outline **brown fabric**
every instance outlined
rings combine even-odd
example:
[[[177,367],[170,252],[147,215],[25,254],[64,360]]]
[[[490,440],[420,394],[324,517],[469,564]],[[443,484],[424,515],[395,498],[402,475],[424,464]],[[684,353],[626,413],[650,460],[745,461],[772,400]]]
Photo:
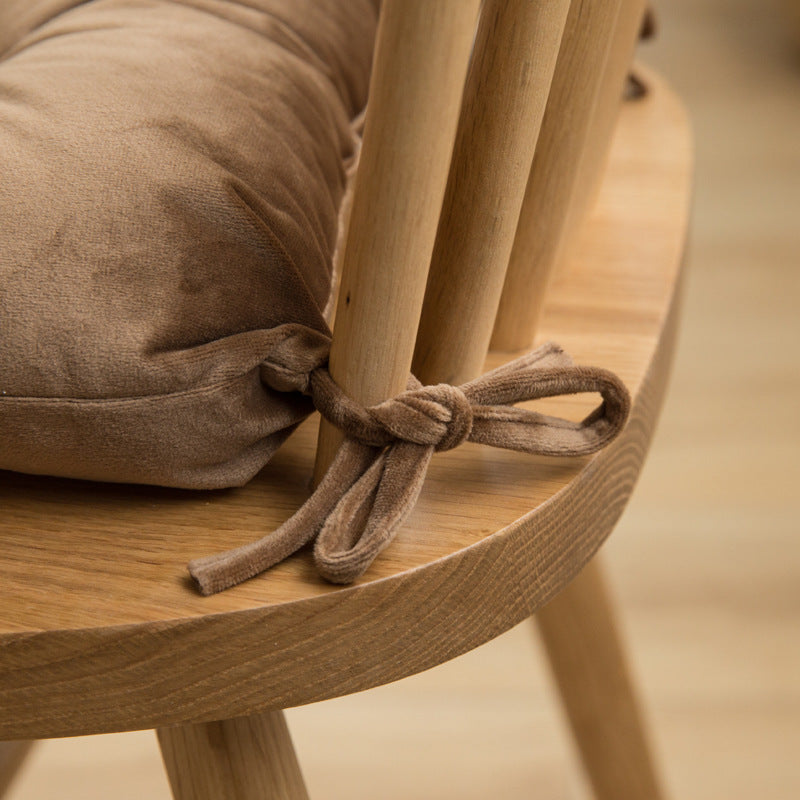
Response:
[[[623,429],[630,407],[629,393],[617,377],[603,369],[575,366],[560,348],[552,343],[462,386],[422,386],[412,376],[407,392],[371,408],[362,408],[337,387],[324,366],[324,347],[318,341],[316,352],[319,362],[306,377],[302,372],[308,365],[308,347],[297,348],[304,361],[292,370],[291,343],[299,331],[288,332],[282,356],[281,378],[291,386],[309,392],[321,414],[344,431],[346,439],[318,488],[296,514],[273,533],[250,545],[190,562],[189,571],[203,594],[212,594],[251,578],[315,539],[314,560],[321,577],[335,583],[349,583],[358,578],[393,537],[417,500],[433,452],[451,449],[467,440],[528,453],[559,456],[590,455],[608,444]],[[599,407],[580,423],[514,407],[517,402],[584,392],[599,392],[603,400]]]
[[[350,124],[366,101],[377,12],[371,0],[7,0],[0,9],[0,469],[91,479],[202,488],[242,485],[257,472],[296,424],[313,409],[308,399],[262,377],[274,348],[280,354],[279,326],[295,322],[311,334],[328,335],[322,313],[329,296],[331,259],[347,164],[356,146]]]

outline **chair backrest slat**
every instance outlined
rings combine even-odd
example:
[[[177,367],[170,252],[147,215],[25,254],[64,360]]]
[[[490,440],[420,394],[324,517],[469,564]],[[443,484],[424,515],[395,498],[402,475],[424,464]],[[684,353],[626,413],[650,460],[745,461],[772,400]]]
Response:
[[[595,105],[598,100],[623,0],[572,0],[546,111],[526,190],[491,343],[492,349],[513,351],[528,347],[533,341],[544,295],[553,266],[558,260],[566,235],[568,214],[576,188],[581,158],[591,134]]]
[[[618,16],[610,46],[610,51],[595,106],[585,149],[581,157],[572,206],[568,213],[566,236],[576,231],[586,214],[594,205],[605,169],[613,134],[622,104],[626,80],[631,68],[636,44],[639,38],[646,6],[645,0],[622,0],[621,8]]]
[[[368,405],[404,390],[411,363],[433,245],[448,172],[480,0],[385,0],[382,6],[363,143],[344,255],[330,363],[331,376],[353,398]],[[326,470],[341,439],[336,429],[323,424],[317,456],[317,478]]]
[[[543,118],[569,6],[569,0],[485,0],[466,85],[452,162],[433,254],[413,364],[414,374],[424,383],[460,383],[478,376],[486,357],[536,143]]]
[[[491,339],[495,349],[516,350],[530,345],[550,272],[560,253],[579,184],[591,183],[606,149],[592,138],[610,136],[617,101],[645,0],[484,0],[476,33],[480,0],[385,0],[382,9],[362,150],[344,256],[330,364],[331,376],[351,397],[368,406],[403,391],[411,365],[423,383],[463,382],[480,372]],[[323,422],[317,461],[317,479],[324,472],[341,440],[338,432]]]

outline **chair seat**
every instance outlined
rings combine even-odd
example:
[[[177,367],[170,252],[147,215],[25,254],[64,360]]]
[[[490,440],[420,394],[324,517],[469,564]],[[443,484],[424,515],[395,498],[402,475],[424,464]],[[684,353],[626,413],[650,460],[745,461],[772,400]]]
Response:
[[[691,160],[688,127],[679,101],[655,75],[645,72],[652,93],[625,106],[599,201],[550,291],[541,336],[559,342],[578,362],[608,367],[619,374],[635,396],[631,424],[613,446],[591,458],[543,459],[469,444],[434,458],[420,502],[395,540],[355,586],[326,585],[316,575],[308,552],[301,553],[257,578],[214,597],[202,598],[190,584],[185,566],[189,559],[243,544],[280,525],[307,496],[316,442],[316,419],[303,424],[259,476],[244,488],[211,493],[99,484],[0,472],[0,572],[3,596],[0,625],[0,739],[41,738],[136,729],[233,717],[271,708],[284,708],[361,690],[421,671],[481,644],[522,620],[566,585],[602,543],[622,511],[640,469],[661,402],[673,346],[680,271],[688,214]],[[596,403],[596,397],[577,397],[540,403],[540,409],[578,419]],[[509,360],[514,354],[491,354],[487,368]]]

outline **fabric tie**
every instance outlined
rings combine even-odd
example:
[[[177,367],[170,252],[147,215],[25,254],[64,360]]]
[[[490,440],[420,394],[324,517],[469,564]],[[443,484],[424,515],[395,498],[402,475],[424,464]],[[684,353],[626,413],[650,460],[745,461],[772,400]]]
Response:
[[[257,575],[314,539],[314,561],[322,578],[343,585],[359,578],[394,535],[417,501],[433,452],[455,448],[465,440],[533,454],[557,456],[586,456],[604,447],[622,431],[631,405],[625,385],[612,373],[601,368],[575,366],[561,348],[551,343],[459,387],[443,384],[424,387],[411,375],[406,392],[367,409],[346,395],[333,380],[325,367],[328,338],[297,326],[284,326],[288,331],[262,367],[262,377],[275,388],[300,390],[310,395],[321,415],[343,431],[345,438],[325,476],[311,496],[289,520],[262,539],[224,553],[191,561],[188,569],[204,596],[213,594]],[[600,405],[580,423],[513,406],[517,403],[536,399],[595,391],[603,397]],[[297,337],[302,338],[302,364],[296,360]]]

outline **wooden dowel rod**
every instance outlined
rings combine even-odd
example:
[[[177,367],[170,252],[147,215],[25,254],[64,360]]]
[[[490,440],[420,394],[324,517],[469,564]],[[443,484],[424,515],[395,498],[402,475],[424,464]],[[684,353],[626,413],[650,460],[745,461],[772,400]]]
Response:
[[[572,207],[569,212],[567,231],[575,232],[586,214],[595,203],[604,172],[616,123],[621,109],[627,76],[631,68],[634,52],[641,28],[645,9],[645,0],[623,0],[615,27],[609,55],[591,122],[587,145],[581,158]]]
[[[576,579],[535,615],[583,764],[597,800],[658,800],[663,797],[640,708],[629,673],[627,659],[617,627],[614,607],[607,590],[601,560],[596,556]]]
[[[270,711],[262,714],[217,722],[190,724],[158,729],[157,735],[174,800],[309,800],[283,713],[279,711]]]
[[[476,376],[482,368],[487,352],[538,134],[544,114],[570,0],[488,0],[483,7],[467,82],[443,208],[432,259],[413,364],[414,374],[424,383],[461,383]]]
[[[330,360],[331,376],[345,391],[362,403],[373,404],[404,390],[409,373],[429,267],[444,192],[480,0],[387,0],[382,7],[361,157],[343,263],[341,285]],[[341,440],[337,431],[327,424],[322,424],[315,475],[318,480],[329,465]]]
[[[622,0],[600,0],[581,2],[574,0],[571,4],[546,110],[526,190],[491,342],[492,349],[512,351],[528,347],[534,339],[545,291],[553,268],[561,253],[568,214],[576,184],[580,159],[588,140],[593,114],[609,53],[612,36]]]

